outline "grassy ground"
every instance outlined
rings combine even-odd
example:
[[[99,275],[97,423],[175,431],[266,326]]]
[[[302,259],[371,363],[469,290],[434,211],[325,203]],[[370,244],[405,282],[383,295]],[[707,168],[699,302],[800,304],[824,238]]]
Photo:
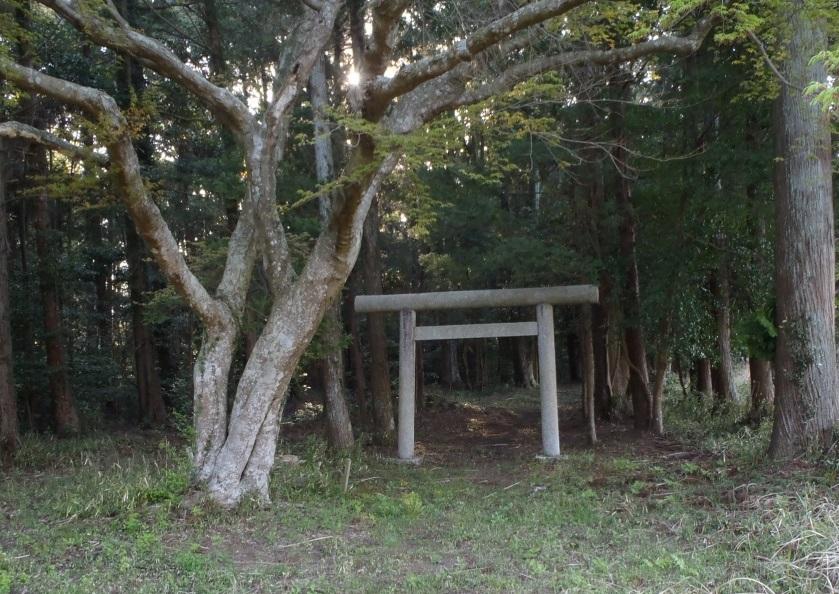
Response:
[[[283,449],[300,457],[300,464],[279,463],[273,482],[273,505],[265,510],[249,504],[235,514],[184,505],[188,466],[185,443],[176,436],[159,433],[113,433],[60,442],[41,437],[24,441],[19,468],[0,481],[0,592],[827,592],[839,586],[839,515],[835,470],[799,464],[778,469],[763,464],[758,454],[765,446],[765,432],[733,429],[724,418],[702,428],[694,419],[708,420],[705,411],[670,405],[672,437],[660,441],[614,424],[600,427],[601,443],[592,449],[576,425],[575,393],[567,393],[563,416],[563,459],[552,463],[539,462],[538,408],[535,393],[504,393],[487,395],[461,394],[422,413],[417,434],[424,461],[418,468],[391,464],[371,449],[354,454],[348,492],[343,491],[344,460],[332,458],[318,438],[302,437],[311,427],[289,427]]]

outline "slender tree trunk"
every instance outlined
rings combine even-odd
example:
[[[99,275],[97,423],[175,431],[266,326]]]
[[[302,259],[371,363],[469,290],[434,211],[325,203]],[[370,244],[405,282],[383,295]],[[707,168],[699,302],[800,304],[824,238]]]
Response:
[[[577,382],[581,380],[581,358],[579,352],[579,340],[577,335],[572,332],[568,332],[566,335],[566,348],[568,356],[569,376],[569,380],[572,382]]]
[[[142,242],[133,227],[133,223],[129,219],[126,223],[126,258],[129,270],[129,292],[131,303],[131,322],[133,355],[138,401],[139,418],[141,423],[156,426],[165,424],[167,417],[155,355],[153,336],[144,319],[145,306],[147,298],[148,287],[146,267]]]
[[[774,384],[771,361],[754,357],[749,357],[750,383],[750,408],[748,420],[751,424],[756,425],[760,423],[767,415],[767,406],[774,402]]]
[[[150,286],[145,247],[135,229],[133,221],[126,217],[125,224],[126,256],[129,272],[129,290],[131,317],[131,333],[136,385],[138,400],[138,420],[142,425],[160,426],[166,423],[167,416],[156,358],[156,349],[153,332],[146,323],[144,317]],[[124,58],[121,76],[117,81],[123,107],[129,106],[132,97],[142,97],[146,85],[142,68],[133,60]],[[148,169],[153,166],[153,150],[148,130],[143,128],[136,142],[137,157],[141,166]],[[122,13],[128,16],[136,8],[133,0],[123,0],[121,7]]]
[[[622,335],[616,335],[612,341],[612,345],[609,350],[609,358],[610,362],[609,366],[611,373],[610,383],[613,388],[613,395],[622,398],[626,398],[629,385],[629,365],[624,342]],[[613,397],[613,410],[615,401]]]
[[[654,432],[659,435],[664,435],[663,414],[663,402],[666,376],[670,361],[669,352],[666,346],[662,345],[656,354],[655,365],[655,375],[653,391],[653,404],[651,414],[652,415],[651,422]]]
[[[368,313],[367,329],[371,363],[370,380],[371,394],[374,416],[376,437],[379,442],[386,445],[393,445],[395,438],[395,425],[392,398],[384,315],[380,313]],[[373,201],[363,230],[362,265],[364,282],[367,294],[379,294],[383,293],[381,256],[378,247],[379,220],[377,201]]]
[[[592,311],[592,339],[594,355],[595,378],[594,385],[594,399],[598,417],[603,420],[609,420],[612,413],[612,391],[608,349],[609,333],[609,315],[608,306],[602,303],[606,298],[603,288],[604,284],[601,280],[600,289],[600,303],[594,304]]]
[[[68,378],[63,340],[63,329],[56,267],[57,255],[51,244],[51,232],[49,202],[45,192],[41,190],[35,200],[34,224],[36,231],[36,252],[37,252],[44,326],[49,388],[51,398],[53,420],[56,432],[61,436],[77,435],[80,430],[79,419]]]
[[[425,409],[426,407],[425,387],[424,374],[423,349],[421,342],[416,342],[415,347],[416,352],[415,357],[415,402],[418,409]]]
[[[791,34],[784,73],[793,86],[782,85],[776,111],[776,226],[777,232],[775,269],[778,336],[775,361],[776,383],[775,417],[769,453],[774,458],[787,458],[811,451],[820,451],[832,445],[839,414],[834,316],[835,251],[830,122],[829,115],[800,90],[812,81],[827,82],[827,74],[823,64],[810,62],[815,54],[828,48],[824,21],[818,22],[802,0],[793,0],[788,13]]]
[[[8,170],[8,154],[4,142],[0,140],[0,466],[8,468],[13,462],[18,443],[18,426],[17,405],[13,375],[13,367],[9,286],[9,259],[10,243],[8,235],[6,203],[6,182]]]
[[[532,388],[538,385],[535,370],[535,362],[533,341],[531,337],[520,337],[515,340],[517,359],[517,364],[519,368],[522,385],[525,388]]]
[[[102,221],[102,217],[93,212],[89,222],[89,231],[88,240],[92,242],[94,252],[91,264],[94,272],[95,302],[94,306],[96,323],[94,328],[96,337],[95,348],[102,353],[111,354],[113,350],[113,345],[111,311],[111,294],[109,280],[112,272],[110,259],[104,257],[104,247]]]
[[[580,332],[582,356],[583,378],[583,389],[585,409],[585,415],[587,420],[589,433],[589,440],[592,445],[597,443],[595,401],[594,397],[595,379],[595,365],[592,326],[592,308],[584,304],[581,308],[580,325]]]
[[[715,370],[716,378],[715,393],[718,405],[725,402],[734,402],[736,398],[736,390],[734,378],[734,369],[732,353],[731,330],[730,286],[728,276],[727,265],[723,262],[718,273],[714,275],[711,282],[712,292],[715,298],[715,305],[714,310],[717,333],[717,343],[719,354],[719,363]]]
[[[321,364],[327,424],[330,443],[336,450],[350,450],[354,444],[353,432],[344,387],[344,378],[343,341],[340,303],[337,299],[327,310],[323,322],[326,351]],[[329,105],[325,65],[325,60],[322,56],[316,63],[311,72],[309,90],[314,113],[315,143],[315,161],[318,183],[325,184],[334,179],[334,157],[329,125],[325,115]],[[332,197],[327,194],[320,198],[320,216],[322,224],[328,224],[332,209]]]
[[[362,342],[357,318],[353,310],[358,280],[358,274],[354,271],[350,279],[345,306],[345,316],[351,341],[349,345],[349,353],[353,374],[353,387],[359,411],[359,417],[364,425],[373,426],[372,419],[368,418],[371,413],[368,398],[368,389],[362,349]]]
[[[604,265],[599,274],[599,302],[592,307],[592,338],[595,370],[594,397],[598,417],[603,420],[607,420],[611,417],[613,404],[609,350],[610,314],[612,281]],[[588,226],[592,245],[596,256],[602,263],[607,257],[607,253],[611,253],[613,243],[610,238],[614,234],[608,225],[603,211],[606,198],[603,166],[596,155],[592,155],[589,177],[589,210],[591,220]],[[590,125],[594,125],[594,116],[589,116]]]
[[[449,390],[457,390],[463,388],[463,381],[461,377],[458,359],[458,341],[454,340],[444,341],[443,347],[444,371],[444,382]]]
[[[696,362],[697,376],[697,390],[700,395],[709,399],[713,394],[713,379],[712,366],[709,358],[701,358]]]

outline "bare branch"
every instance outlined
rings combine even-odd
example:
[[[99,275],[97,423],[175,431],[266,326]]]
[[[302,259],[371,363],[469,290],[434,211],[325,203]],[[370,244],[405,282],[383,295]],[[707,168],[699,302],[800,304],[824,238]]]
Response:
[[[103,165],[108,165],[109,161],[107,154],[97,153],[85,147],[81,147],[66,141],[53,134],[19,122],[10,121],[0,123],[0,136],[12,139],[19,139],[37,143],[62,153],[74,159],[91,160]]]
[[[130,27],[123,19],[118,20],[116,26],[110,21],[101,17],[75,0],[38,0],[44,5],[50,8],[94,41],[118,52],[130,55],[143,65],[177,82],[192,93],[213,112],[220,122],[229,128],[241,139],[247,130],[252,126],[253,118],[249,112],[246,105],[227,90],[211,83],[198,72],[185,64],[170,50],[162,44]]]
[[[436,55],[402,66],[395,76],[388,78],[381,76],[371,82],[367,90],[369,96],[380,102],[405,94],[425,82],[445,74],[460,64],[470,61],[478,54],[519,31],[565,13],[591,0],[540,0],[526,5],[504,16],[481,28],[465,39],[455,43],[451,49]]]

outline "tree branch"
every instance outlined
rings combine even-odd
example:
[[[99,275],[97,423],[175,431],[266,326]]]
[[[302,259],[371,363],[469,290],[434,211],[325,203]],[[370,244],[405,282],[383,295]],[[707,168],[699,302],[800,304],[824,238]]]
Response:
[[[402,98],[393,113],[387,117],[387,126],[395,132],[407,132],[445,111],[466,105],[474,104],[509,90],[517,84],[544,72],[587,63],[602,65],[628,62],[653,54],[672,54],[685,56],[696,52],[712,29],[722,19],[718,14],[712,14],[700,20],[689,34],[683,36],[669,35],[624,47],[605,50],[594,49],[582,50],[572,50],[513,65],[489,81],[467,89],[468,85],[479,73],[468,64],[463,64],[433,81],[429,81]]]
[[[240,140],[253,123],[253,118],[246,105],[227,90],[211,83],[198,72],[185,64],[170,50],[162,44],[130,27],[124,19],[116,20],[116,24],[107,19],[101,17],[75,0],[39,0],[40,3],[50,8],[95,42],[121,53],[130,55],[143,65],[177,82],[192,93],[213,112],[222,124],[227,126]]]
[[[104,92],[50,76],[0,58],[0,73],[11,83],[24,90],[45,95],[64,103],[81,109],[87,113],[91,120],[99,124],[101,140],[109,152],[111,169],[120,183],[121,197],[139,233],[149,247],[152,254],[169,282],[199,316],[206,325],[213,326],[232,322],[230,312],[211,296],[189,268],[177,242],[155,203],[147,194],[136,152],[131,141],[129,127],[115,100]]]
[[[425,82],[443,75],[462,63],[470,61],[478,54],[517,32],[554,17],[559,16],[591,0],[540,0],[526,5],[506,15],[479,29],[462,41],[456,42],[452,48],[446,51],[403,66],[392,78],[380,76],[368,85],[367,94],[379,103],[407,93]]]
[[[284,121],[289,110],[301,89],[307,82],[313,66],[318,58],[322,55],[324,46],[329,42],[333,32],[340,2],[334,0],[327,2],[321,2],[321,9],[317,11],[309,11],[295,30],[290,40],[286,41],[283,52],[277,64],[276,83],[274,89],[274,98],[265,116],[267,135],[265,151],[268,158],[279,149],[285,127]]]
[[[107,154],[97,153],[87,147],[81,147],[66,141],[53,134],[19,122],[12,121],[0,123],[0,137],[25,140],[43,145],[48,148],[62,153],[73,159],[90,160],[104,166],[108,164],[109,160]]]
[[[368,47],[364,53],[364,74],[368,76],[377,76],[382,74],[387,66],[386,61],[391,55],[395,36],[401,15],[410,4],[410,0],[377,0],[371,4],[372,32]]]
[[[747,35],[752,42],[757,46],[765,62],[775,76],[785,85],[799,91],[803,91],[802,88],[794,85],[782,74],[769,55],[765,46],[753,31],[748,30]]]

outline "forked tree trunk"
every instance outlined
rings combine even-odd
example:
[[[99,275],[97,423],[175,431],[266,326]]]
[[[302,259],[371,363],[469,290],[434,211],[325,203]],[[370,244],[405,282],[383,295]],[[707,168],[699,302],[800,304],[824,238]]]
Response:
[[[775,359],[776,387],[775,417],[769,452],[772,457],[785,458],[825,449],[832,444],[839,413],[834,317],[835,257],[830,118],[802,89],[812,81],[827,83],[827,74],[823,64],[810,62],[815,54],[827,48],[826,23],[814,15],[803,0],[794,0],[788,12],[791,33],[784,72],[791,85],[782,85],[775,118],[777,150],[775,183],[776,205],[776,313],[779,332]]]
[[[628,154],[625,148],[624,111],[625,107],[621,103],[615,124],[618,134],[617,147],[614,152],[618,166],[618,175],[616,193],[616,202],[620,218],[619,231],[619,251],[623,266],[623,290],[621,294],[621,302],[624,318],[624,338],[629,369],[629,383],[628,388],[632,403],[634,422],[634,426],[639,429],[646,429],[650,427],[652,401],[652,395],[650,390],[645,341],[641,324],[640,287],[636,248],[637,227],[629,180],[627,178],[627,164]]]
[[[650,427],[652,396],[650,390],[645,343],[640,319],[641,313],[639,276],[636,255],[636,225],[627,180],[621,177],[618,198],[622,213],[620,232],[621,255],[624,261],[625,271],[625,283],[622,299],[624,314],[624,336],[629,373],[628,391],[632,401],[634,426],[639,429],[646,429]]]
[[[8,168],[7,161],[8,153],[5,149],[4,143],[0,140],[0,466],[9,467],[13,461],[18,442],[18,428],[17,405],[14,385],[9,290],[9,258],[10,244],[8,235],[6,203],[6,181]]]
[[[49,207],[49,200],[42,189],[35,199],[34,223],[36,231],[36,247],[43,314],[49,391],[51,397],[53,422],[57,435],[64,436],[77,435],[80,430],[79,419],[68,378],[63,340],[63,331],[56,265],[58,255],[51,244],[51,230]]]

